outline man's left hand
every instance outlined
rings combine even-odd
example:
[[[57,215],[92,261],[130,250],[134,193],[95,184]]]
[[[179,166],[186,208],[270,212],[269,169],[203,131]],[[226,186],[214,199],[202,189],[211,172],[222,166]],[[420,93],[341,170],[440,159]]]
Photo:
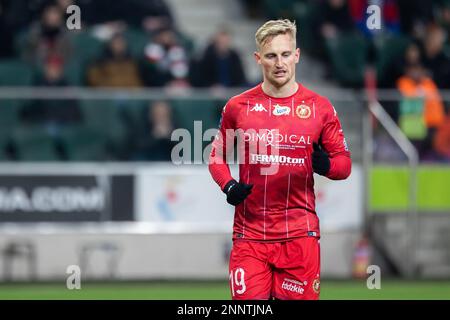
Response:
[[[313,142],[313,146],[314,150],[312,154],[312,165],[314,172],[324,176],[327,174],[330,169],[330,160],[327,153],[323,150],[319,144]]]

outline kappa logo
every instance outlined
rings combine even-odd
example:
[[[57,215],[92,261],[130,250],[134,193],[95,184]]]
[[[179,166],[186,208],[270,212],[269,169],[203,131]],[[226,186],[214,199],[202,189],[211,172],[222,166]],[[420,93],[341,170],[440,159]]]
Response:
[[[287,106],[282,106],[278,104],[277,103],[274,107],[273,113],[275,116],[288,115],[290,114],[291,108]]]
[[[249,111],[263,112],[261,111],[267,112],[267,110],[262,106],[264,105],[256,103],[255,106]]]
[[[305,119],[309,118],[311,114],[311,110],[309,106],[302,104],[303,105],[298,105],[296,108],[296,114],[299,118],[304,119]]]

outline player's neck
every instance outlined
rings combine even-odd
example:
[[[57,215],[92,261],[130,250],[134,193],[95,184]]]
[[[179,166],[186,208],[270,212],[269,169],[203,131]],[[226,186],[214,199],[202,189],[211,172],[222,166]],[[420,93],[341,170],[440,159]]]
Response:
[[[290,96],[296,93],[298,89],[299,84],[295,81],[290,82],[281,87],[276,87],[271,84],[267,81],[262,82],[262,89],[264,93],[272,97],[279,98],[289,97]]]

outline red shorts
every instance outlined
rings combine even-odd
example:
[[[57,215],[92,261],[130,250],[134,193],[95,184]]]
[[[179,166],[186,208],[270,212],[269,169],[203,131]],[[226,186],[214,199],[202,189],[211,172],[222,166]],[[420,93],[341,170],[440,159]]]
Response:
[[[320,288],[320,240],[315,237],[302,237],[286,241],[267,243],[242,240],[234,240],[230,256],[229,273],[230,286],[233,300],[239,300],[251,299],[256,300],[274,298],[284,300],[319,300]]]

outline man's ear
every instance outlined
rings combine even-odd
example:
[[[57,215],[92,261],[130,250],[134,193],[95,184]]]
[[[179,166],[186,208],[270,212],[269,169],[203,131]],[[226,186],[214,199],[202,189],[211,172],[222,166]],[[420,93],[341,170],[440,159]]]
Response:
[[[255,61],[259,64],[261,64],[261,56],[259,52],[257,51],[255,51],[254,54]]]
[[[296,56],[295,63],[298,63],[300,58],[300,54],[301,54],[300,48],[296,48],[295,53],[295,58]]]

